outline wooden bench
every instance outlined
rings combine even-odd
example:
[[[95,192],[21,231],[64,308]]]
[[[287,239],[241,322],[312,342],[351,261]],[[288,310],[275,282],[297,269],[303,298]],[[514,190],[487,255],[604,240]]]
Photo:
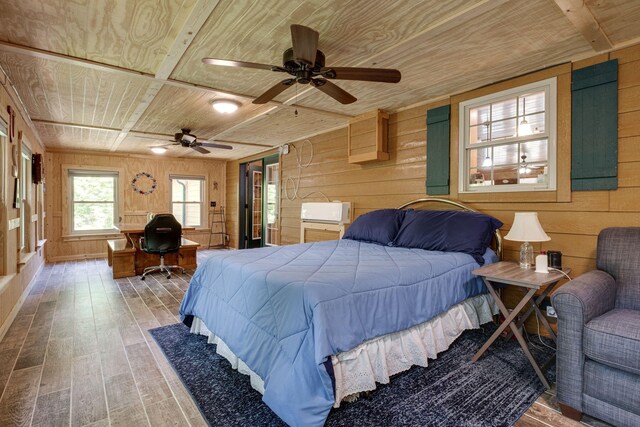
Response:
[[[120,278],[134,276],[136,275],[135,266],[136,248],[127,245],[127,241],[124,239],[116,239],[112,240],[107,240],[108,250],[107,259],[108,265],[112,267],[113,274],[113,278]]]

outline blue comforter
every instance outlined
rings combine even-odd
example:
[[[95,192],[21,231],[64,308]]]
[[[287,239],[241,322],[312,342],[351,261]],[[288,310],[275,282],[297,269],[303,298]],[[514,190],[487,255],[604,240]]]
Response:
[[[334,402],[332,379],[323,364],[330,356],[353,348],[366,340],[408,328],[428,320],[467,298],[487,291],[482,283],[470,273],[479,266],[470,255],[393,247],[348,240],[338,240],[315,243],[221,252],[213,255],[195,272],[180,309],[181,318],[195,316],[203,320],[210,330],[225,341],[231,350],[264,380],[265,390],[263,400],[275,413],[292,426],[322,426]],[[489,249],[485,255],[486,262],[496,262],[496,255]]]

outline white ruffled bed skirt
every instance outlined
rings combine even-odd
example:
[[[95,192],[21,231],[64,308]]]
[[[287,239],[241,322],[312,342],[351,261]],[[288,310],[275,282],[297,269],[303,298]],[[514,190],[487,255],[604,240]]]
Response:
[[[438,353],[446,350],[465,330],[477,328],[481,325],[492,320],[492,316],[498,313],[498,307],[488,293],[468,299],[454,306],[446,312],[428,321],[405,330],[379,337],[365,342],[352,350],[332,356],[336,388],[334,407],[339,407],[341,400],[357,397],[358,393],[374,390],[377,383],[387,384],[391,376],[409,369],[415,365],[426,367],[429,359],[436,359]],[[217,344],[216,351],[230,362],[233,368],[250,377],[252,388],[264,394],[264,381],[229,349],[225,342],[208,330],[205,324],[198,318],[194,318],[191,329],[192,333],[208,336],[208,343]]]

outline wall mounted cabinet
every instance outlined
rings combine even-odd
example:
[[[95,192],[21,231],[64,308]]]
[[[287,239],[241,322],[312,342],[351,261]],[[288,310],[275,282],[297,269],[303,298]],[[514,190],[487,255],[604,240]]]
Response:
[[[389,159],[388,146],[388,126],[389,114],[381,110],[375,110],[350,119],[348,127],[348,163],[362,163]]]

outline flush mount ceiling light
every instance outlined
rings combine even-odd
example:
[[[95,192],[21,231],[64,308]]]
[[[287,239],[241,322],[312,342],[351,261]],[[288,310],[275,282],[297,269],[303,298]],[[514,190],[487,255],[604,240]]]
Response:
[[[241,104],[236,101],[227,99],[217,99],[212,101],[212,105],[213,109],[220,113],[227,114],[237,111]]]
[[[158,154],[164,154],[167,150],[167,148],[165,147],[159,146],[157,147],[152,147],[151,150],[153,153]]]

